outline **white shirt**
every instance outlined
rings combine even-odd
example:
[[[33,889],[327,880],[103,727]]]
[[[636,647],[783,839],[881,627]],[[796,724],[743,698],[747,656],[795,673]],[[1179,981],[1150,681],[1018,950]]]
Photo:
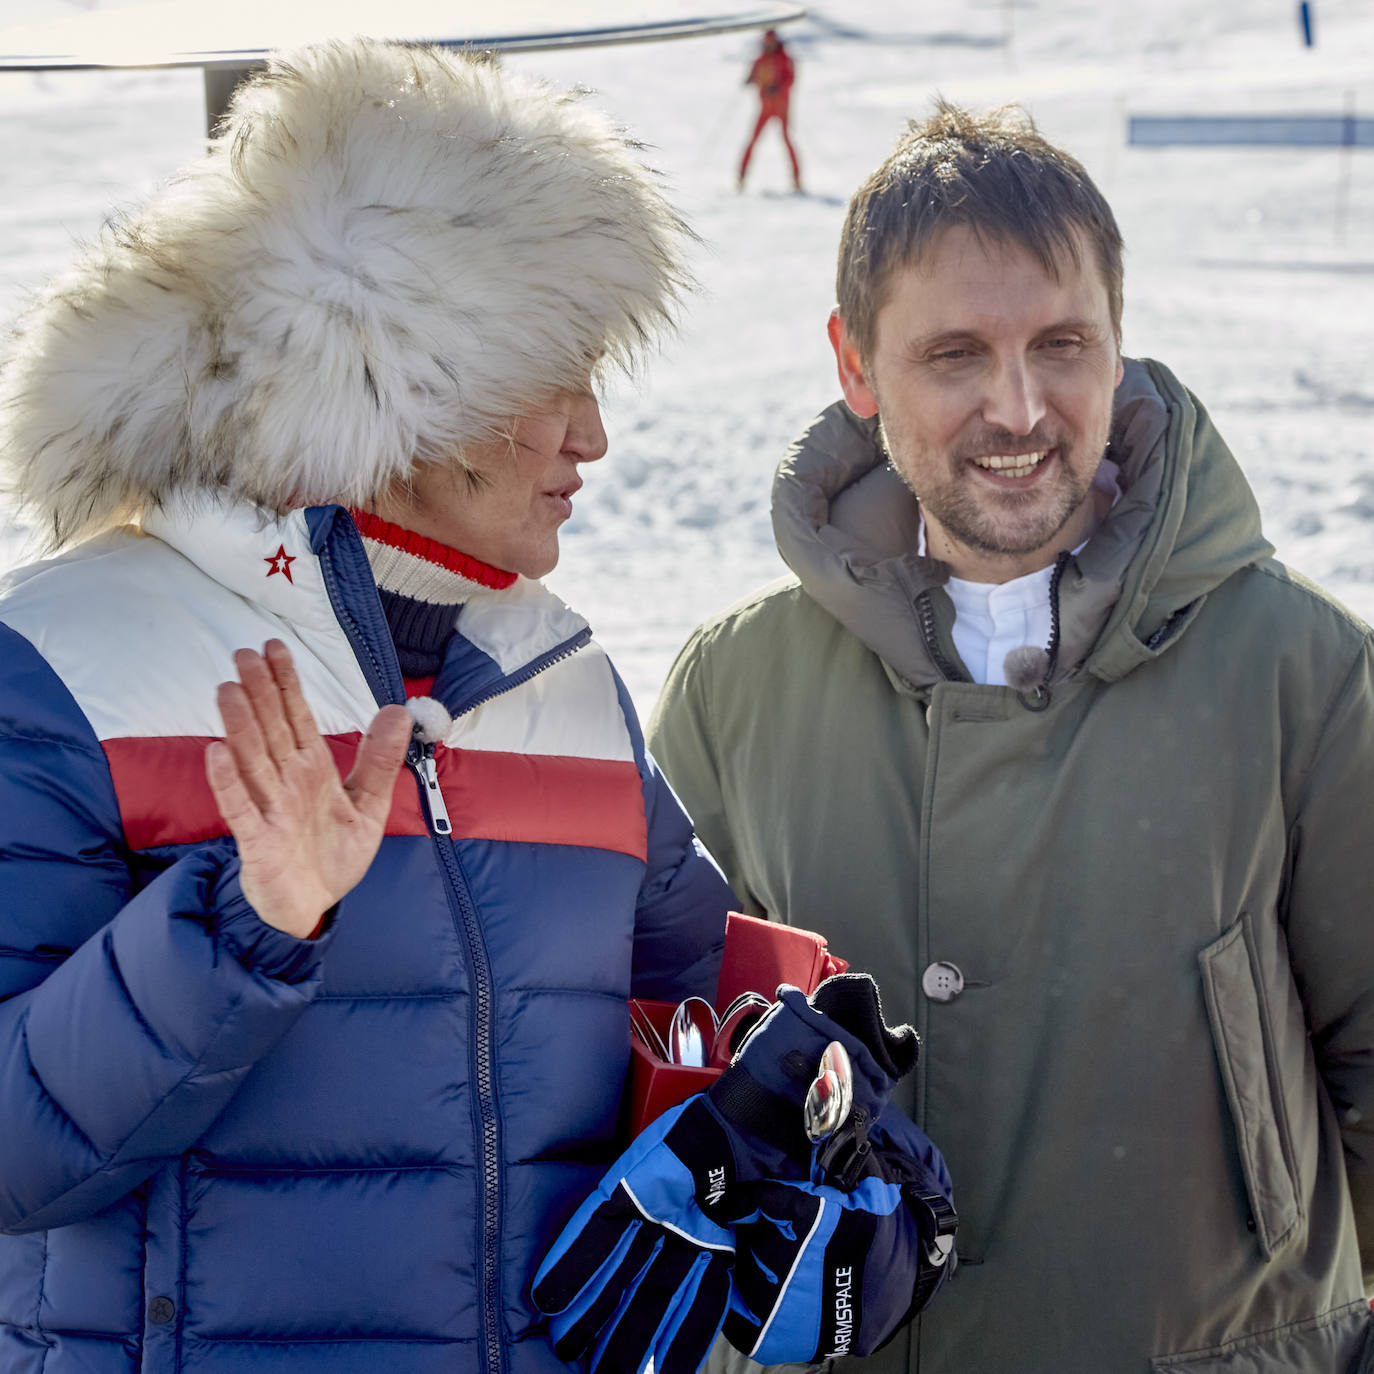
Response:
[[[1004,663],[1008,651],[1025,646],[1048,647],[1051,629],[1049,590],[1053,571],[1052,565],[1003,583],[982,583],[951,577],[944,586],[957,612],[952,634],[955,647],[976,684],[1006,685]],[[1122,493],[1117,482],[1118,465],[1103,458],[1094,480],[1094,488],[1110,493],[1112,506]],[[921,515],[917,554],[927,556],[925,520]],[[1076,555],[1088,541],[1084,541],[1072,551]]]
[[[1028,645],[1047,646],[1051,629],[1049,591],[1053,565],[1001,584],[972,582],[951,577],[945,588],[955,606],[956,616],[953,631],[955,647],[976,683],[1005,685],[1004,660],[1010,650]]]

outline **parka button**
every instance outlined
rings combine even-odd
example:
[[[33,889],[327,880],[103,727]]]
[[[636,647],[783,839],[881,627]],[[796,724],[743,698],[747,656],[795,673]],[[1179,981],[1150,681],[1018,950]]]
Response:
[[[930,964],[923,972],[921,982],[922,989],[927,998],[935,1002],[946,1003],[955,1000],[964,990],[964,978],[959,968],[951,962],[938,961]]]
[[[176,1313],[175,1304],[168,1298],[161,1295],[150,1300],[147,1310],[147,1317],[150,1322],[159,1325],[165,1325],[172,1322]]]

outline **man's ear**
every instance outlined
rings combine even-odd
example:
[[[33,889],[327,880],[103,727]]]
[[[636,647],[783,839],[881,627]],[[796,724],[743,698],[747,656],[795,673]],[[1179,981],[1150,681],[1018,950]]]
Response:
[[[850,409],[861,418],[873,417],[878,411],[877,398],[865,378],[864,367],[859,351],[849,336],[837,309],[832,311],[828,321],[827,332],[836,356],[838,375],[844,398]]]

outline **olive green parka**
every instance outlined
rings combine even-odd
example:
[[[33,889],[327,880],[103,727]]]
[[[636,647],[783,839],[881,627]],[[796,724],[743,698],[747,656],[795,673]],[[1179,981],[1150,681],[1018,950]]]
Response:
[[[1374,659],[1369,628],[1271,558],[1252,492],[1200,404],[1159,364],[1130,362],[1117,397],[1109,456],[1120,465],[1121,500],[1058,580],[1058,646],[1044,692],[971,683],[954,647],[944,565],[915,555],[916,504],[881,455],[873,425],[833,406],[800,438],[778,471],[773,513],[780,550],[794,573],[698,629],[675,664],[649,730],[652,748],[748,910],[827,933],[833,949],[878,978],[888,1019],[916,1024],[924,1047],[903,1103],[947,1155],[960,1216],[958,1273],[929,1311],[876,1357],[844,1368],[907,1374],[1281,1374],[1354,1374],[1374,1359],[1365,1289],[1374,1268]]]

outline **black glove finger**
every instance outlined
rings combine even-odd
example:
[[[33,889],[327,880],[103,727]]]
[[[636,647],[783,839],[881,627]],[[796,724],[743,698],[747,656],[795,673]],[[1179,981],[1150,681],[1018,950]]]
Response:
[[[695,1247],[684,1243],[670,1232],[659,1232],[661,1246],[637,1282],[600,1353],[594,1357],[592,1367],[596,1374],[636,1374],[655,1347],[661,1329],[672,1310],[685,1282],[693,1275],[698,1258],[705,1263],[710,1257]]]
[[[595,1210],[575,1236],[564,1233],[558,1243],[565,1246],[564,1252],[531,1289],[531,1296],[536,1306],[545,1313],[556,1314],[567,1308],[621,1246],[629,1229],[643,1224],[644,1218],[625,1193],[622,1185]]]
[[[730,1268],[727,1260],[718,1256],[711,1259],[695,1290],[688,1299],[690,1305],[681,1317],[677,1332],[673,1335],[667,1348],[655,1362],[656,1374],[696,1374],[706,1358],[718,1332],[730,1299]]]
[[[849,1032],[867,1048],[882,1071],[895,1081],[902,1078],[914,1068],[919,1055],[920,1041],[914,1029],[907,1025],[888,1027],[883,1016],[878,988],[870,974],[848,973],[833,976],[823,981],[808,998],[811,1005]]]
[[[613,1267],[601,1283],[599,1290],[575,1322],[554,1341],[554,1350],[561,1360],[572,1361],[586,1354],[596,1343],[603,1329],[615,1313],[656,1249],[658,1237],[654,1227],[642,1226],[637,1231],[619,1264]],[[580,1300],[587,1300],[584,1293]]]

